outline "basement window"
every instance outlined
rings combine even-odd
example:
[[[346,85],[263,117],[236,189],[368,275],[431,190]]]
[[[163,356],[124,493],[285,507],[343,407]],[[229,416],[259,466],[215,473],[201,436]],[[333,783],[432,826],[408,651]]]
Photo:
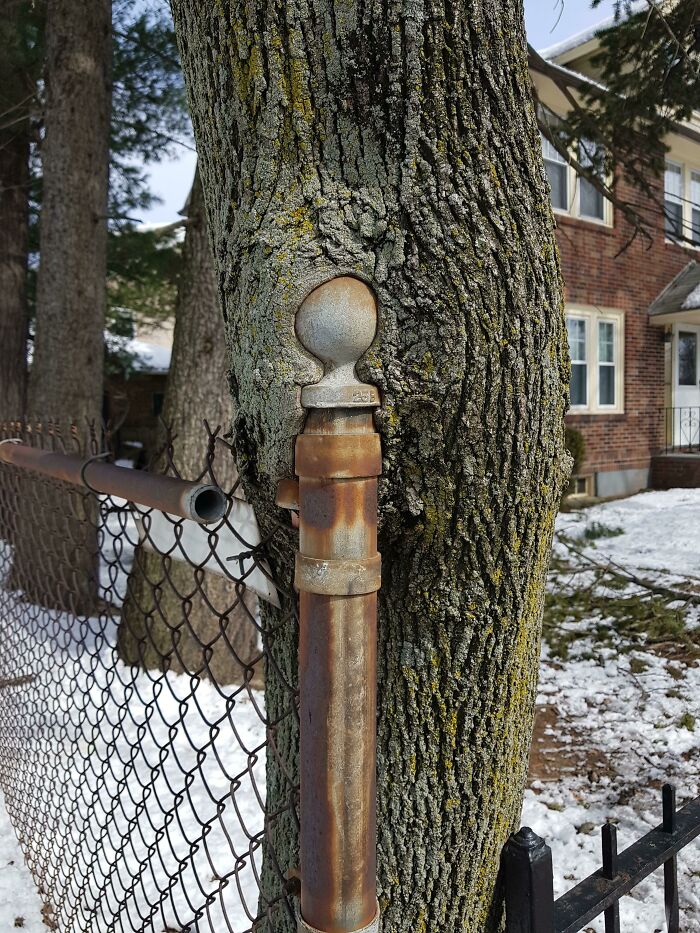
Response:
[[[582,476],[578,475],[571,478],[567,493],[571,497],[591,497],[593,494],[593,476]]]

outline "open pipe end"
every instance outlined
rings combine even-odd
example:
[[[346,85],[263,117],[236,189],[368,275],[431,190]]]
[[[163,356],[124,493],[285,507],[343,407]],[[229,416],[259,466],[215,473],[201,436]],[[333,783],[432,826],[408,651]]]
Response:
[[[226,511],[227,503],[226,497],[220,489],[213,485],[204,485],[193,488],[188,497],[189,517],[199,523],[206,524],[218,521],[223,517]]]

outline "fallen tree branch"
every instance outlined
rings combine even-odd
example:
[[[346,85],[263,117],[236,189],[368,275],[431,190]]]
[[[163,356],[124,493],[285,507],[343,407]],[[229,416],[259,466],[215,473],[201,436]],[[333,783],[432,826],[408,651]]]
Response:
[[[606,564],[596,560],[580,548],[575,545],[573,539],[559,532],[555,536],[556,540],[562,544],[582,562],[607,574],[615,579],[634,584],[655,595],[662,596],[690,604],[700,605],[700,594],[675,589],[658,584],[640,577],[615,562],[609,558]]]

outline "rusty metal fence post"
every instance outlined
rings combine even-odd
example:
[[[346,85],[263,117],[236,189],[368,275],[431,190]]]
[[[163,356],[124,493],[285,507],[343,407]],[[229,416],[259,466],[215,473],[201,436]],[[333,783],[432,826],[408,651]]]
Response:
[[[295,581],[300,597],[300,840],[301,886],[299,933],[375,933],[380,929],[376,888],[376,646],[377,592],[380,586],[380,557],[377,551],[377,478],[381,471],[380,439],[373,426],[373,409],[380,405],[377,388],[358,382],[354,365],[374,340],[377,324],[376,302],[370,289],[356,278],[338,277],[313,290],[297,312],[297,335],[306,349],[325,364],[323,380],[302,390],[301,403],[308,411],[304,432],[296,441],[295,471],[299,479],[300,551],[297,555]]]

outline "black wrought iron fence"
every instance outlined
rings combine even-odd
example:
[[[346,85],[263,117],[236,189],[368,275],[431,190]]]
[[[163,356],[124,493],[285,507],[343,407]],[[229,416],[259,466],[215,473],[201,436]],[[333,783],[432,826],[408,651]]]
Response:
[[[700,453],[700,406],[678,406],[676,407],[667,407],[665,411],[664,448],[666,453],[678,452],[683,453]]]
[[[556,900],[553,895],[553,870],[551,850],[544,840],[526,827],[510,838],[503,851],[503,872],[506,900],[506,933],[578,933],[597,917],[604,916],[605,933],[620,933],[619,901],[638,884],[663,866],[666,921],[668,933],[680,933],[680,922],[677,871],[677,854],[700,835],[700,798],[693,799],[677,811],[674,787],[668,784],[663,787],[663,818],[661,824],[618,854],[616,826],[609,822],[602,827],[602,867]]]
[[[243,499],[233,470],[232,451],[218,430],[203,432],[201,472],[186,478],[204,486],[203,513],[162,511],[134,504],[106,489],[98,440],[35,425],[5,423],[0,432],[0,610],[0,783],[9,813],[54,928],[64,933],[116,931],[270,933],[294,929],[294,914],[287,873],[295,861],[298,792],[294,756],[297,723],[296,662],[289,649],[296,632],[296,599],[273,575],[289,550],[289,528],[273,525],[261,542],[252,510]],[[47,476],[20,459],[34,456],[29,449],[60,454]],[[166,475],[177,477],[178,452],[168,443],[162,461]],[[268,710],[261,688],[268,681]]]

